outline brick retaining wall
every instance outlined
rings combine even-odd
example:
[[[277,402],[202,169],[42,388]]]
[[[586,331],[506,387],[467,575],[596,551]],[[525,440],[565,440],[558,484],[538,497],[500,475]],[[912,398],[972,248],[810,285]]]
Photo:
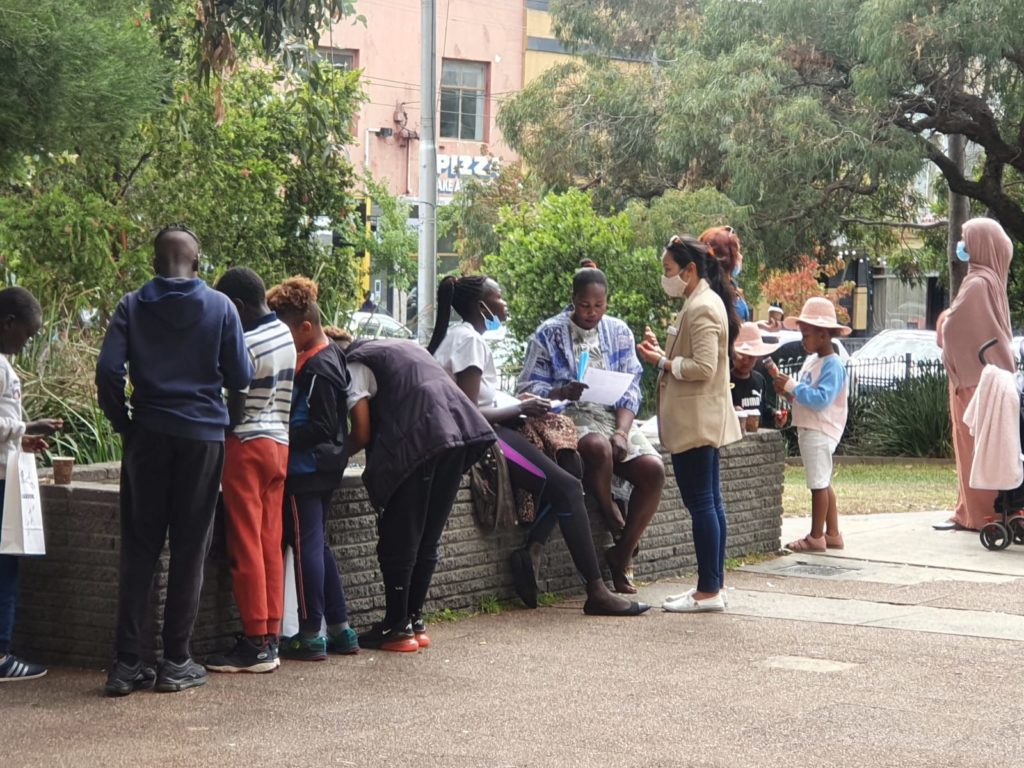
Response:
[[[45,558],[24,558],[14,649],[39,662],[104,667],[113,655],[116,613],[119,534],[117,477],[108,467],[76,468],[72,486],[42,485],[48,554]],[[722,451],[722,480],[729,523],[728,556],[776,551],[780,547],[784,450],[779,433],[763,430]],[[482,532],[475,524],[468,488],[461,489],[442,541],[442,555],[425,609],[478,609],[483,599],[514,600],[508,553],[523,542],[523,530]],[[379,618],[385,601],[376,560],[376,517],[357,476],[350,476],[336,497],[328,528],[331,544],[340,563],[353,626],[360,628]],[[660,508],[645,534],[635,566],[635,578],[646,582],[695,569],[690,520],[680,499],[669,464],[668,477]],[[239,627],[230,585],[230,574],[225,564],[211,561],[206,568],[206,578],[193,644],[198,657],[229,645]],[[580,594],[583,589],[559,534],[553,534],[542,569],[541,590],[566,595]],[[161,558],[154,588],[160,598],[167,582],[167,552]],[[593,532],[599,552],[611,544],[610,535],[597,524]],[[151,626],[159,625],[155,600]]]

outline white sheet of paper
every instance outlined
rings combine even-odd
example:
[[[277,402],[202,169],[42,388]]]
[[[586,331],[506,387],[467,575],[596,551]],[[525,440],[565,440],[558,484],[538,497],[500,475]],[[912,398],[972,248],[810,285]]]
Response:
[[[495,391],[495,397],[494,406],[500,408],[506,407],[519,404],[519,399],[507,393],[500,391]]]
[[[583,382],[589,386],[584,390],[580,399],[585,402],[592,402],[605,405],[612,406],[620,400],[633,380],[633,374],[614,371],[609,371],[597,368],[588,368],[584,375]]]

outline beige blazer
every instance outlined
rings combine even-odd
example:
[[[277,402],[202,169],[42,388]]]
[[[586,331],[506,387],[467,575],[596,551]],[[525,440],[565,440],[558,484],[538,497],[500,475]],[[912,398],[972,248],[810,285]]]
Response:
[[[662,446],[671,453],[678,453],[702,446],[720,447],[742,439],[742,432],[732,402],[730,390],[728,325],[726,311],[720,298],[702,278],[693,292],[686,300],[673,325],[669,327],[666,345],[666,356],[671,363],[671,371],[661,371],[658,381],[658,415],[659,435]]]

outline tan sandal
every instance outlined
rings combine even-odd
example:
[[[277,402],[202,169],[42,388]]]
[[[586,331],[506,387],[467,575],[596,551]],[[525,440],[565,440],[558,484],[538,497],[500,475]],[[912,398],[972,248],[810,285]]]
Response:
[[[840,550],[844,549],[844,541],[841,532],[834,535],[825,534],[824,537],[827,549],[833,549]]]
[[[793,552],[825,552],[827,548],[825,537],[814,538],[809,533],[807,536],[789,543],[785,548]]]

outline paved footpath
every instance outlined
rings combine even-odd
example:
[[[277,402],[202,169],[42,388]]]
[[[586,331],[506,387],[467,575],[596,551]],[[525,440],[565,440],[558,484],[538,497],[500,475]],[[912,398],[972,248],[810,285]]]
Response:
[[[880,515],[843,518],[847,549],[825,555],[791,555],[731,571],[728,614],[692,616],[667,614],[656,608],[636,619],[584,618],[578,601],[536,611],[518,610],[433,626],[434,647],[414,655],[367,652],[318,664],[287,663],[270,676],[218,676],[202,688],[178,694],[138,693],[120,701],[101,697],[102,671],[55,669],[38,683],[0,685],[0,767],[32,766],[487,766],[985,766],[1024,766],[1024,729],[1020,727],[1024,660],[1024,546],[993,553],[983,549],[976,534],[933,531],[944,513]],[[653,604],[691,585],[692,578],[643,586],[642,597]],[[808,522],[785,520],[784,542],[805,534]]]

